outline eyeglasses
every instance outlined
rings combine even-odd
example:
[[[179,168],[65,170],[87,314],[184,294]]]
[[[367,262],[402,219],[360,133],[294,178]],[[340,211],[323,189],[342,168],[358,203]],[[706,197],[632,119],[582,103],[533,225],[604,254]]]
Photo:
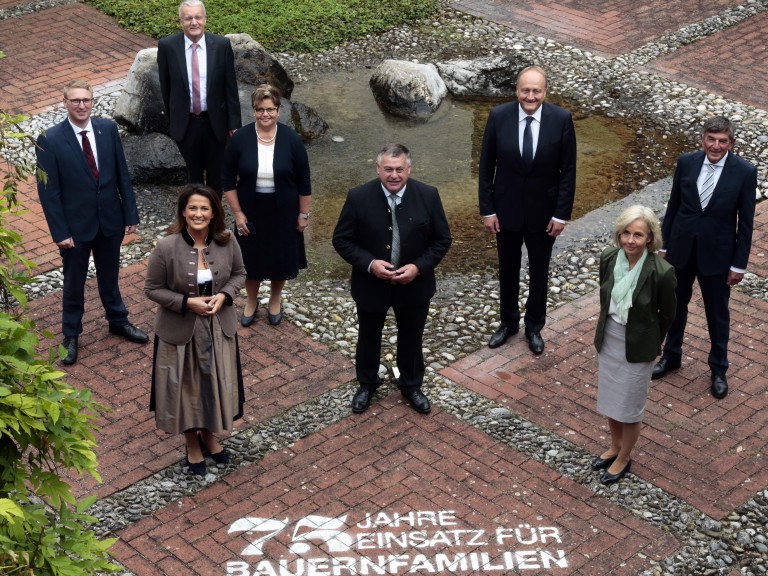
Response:
[[[67,99],[69,98],[65,99],[70,103],[76,106],[80,106],[82,104],[87,106],[92,104],[94,100],[93,98],[85,98]]]
[[[277,112],[278,108],[274,107],[271,107],[267,108],[256,108],[254,112],[258,115],[262,115],[266,113],[266,114],[271,116]]]
[[[203,16],[186,16],[180,19],[184,22],[187,23],[194,21],[205,21],[207,17]]]

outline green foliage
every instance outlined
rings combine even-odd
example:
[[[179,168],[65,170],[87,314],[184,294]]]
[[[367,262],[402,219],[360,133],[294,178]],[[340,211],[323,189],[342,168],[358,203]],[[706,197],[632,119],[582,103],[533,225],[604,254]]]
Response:
[[[439,8],[440,0],[218,0],[206,2],[208,18],[206,30],[218,34],[247,33],[271,52],[315,52],[332,47],[342,42],[381,32],[401,24],[433,14]],[[179,31],[177,0],[85,0],[102,11],[115,17],[120,25],[134,31],[158,38]]]
[[[28,177],[31,168],[23,164],[15,167],[6,161],[2,167],[4,185],[0,205],[0,292],[5,295],[0,312],[0,576],[77,576],[116,571],[119,567],[111,563],[107,550],[115,540],[99,540],[89,526],[97,520],[84,512],[93,502],[93,498],[78,502],[60,474],[67,469],[88,474],[99,480],[91,422],[101,406],[93,402],[89,389],[78,391],[62,380],[65,374],[52,366],[55,358],[52,350],[43,358],[38,350],[40,342],[33,322],[26,317],[23,284],[27,281],[31,264],[16,252],[22,239],[3,225],[7,215],[19,213],[16,196],[19,183]],[[0,110],[0,154],[7,150],[9,142],[27,137],[18,127],[21,117],[11,116]]]

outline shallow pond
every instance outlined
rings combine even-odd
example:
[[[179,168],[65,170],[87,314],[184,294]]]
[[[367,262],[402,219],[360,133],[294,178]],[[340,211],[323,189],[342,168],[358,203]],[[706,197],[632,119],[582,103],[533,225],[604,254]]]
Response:
[[[348,273],[348,266],[334,253],[330,239],[348,189],[376,177],[374,159],[381,145],[387,142],[401,142],[411,149],[413,162],[412,177],[438,187],[451,227],[454,243],[441,267],[455,271],[481,270],[496,262],[495,242],[483,230],[477,202],[477,170],[482,135],[489,109],[501,102],[447,100],[428,122],[407,121],[386,116],[375,103],[368,82],[372,70],[362,69],[319,76],[296,87],[291,99],[312,106],[330,125],[328,133],[308,148],[313,184],[312,220],[307,233],[311,276]],[[577,189],[573,219],[636,190],[640,183],[671,175],[676,157],[685,144],[682,140],[676,143],[625,121],[596,114],[583,115],[569,102],[560,102],[550,96],[549,100],[564,106],[574,113],[578,144]],[[644,164],[643,158],[652,158],[654,174],[638,168]]]

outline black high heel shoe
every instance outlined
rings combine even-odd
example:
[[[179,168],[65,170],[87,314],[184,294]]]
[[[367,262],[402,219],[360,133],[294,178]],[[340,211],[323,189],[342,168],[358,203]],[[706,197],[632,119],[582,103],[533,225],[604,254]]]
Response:
[[[618,454],[611,457],[605,458],[598,457],[594,458],[591,464],[592,470],[599,470],[606,469],[611,466],[616,459]]]
[[[204,459],[201,462],[195,463],[190,462],[188,456],[188,451],[185,446],[186,460],[186,465],[189,471],[194,474],[200,476],[206,476],[206,463]]]
[[[606,469],[601,478],[600,481],[602,484],[607,485],[614,483],[621,479],[625,477],[630,470],[631,466],[631,460],[629,460],[624,468],[619,472],[615,474],[610,474]]]
[[[201,435],[198,435],[200,447],[204,457],[209,457],[219,464],[228,464],[230,461],[230,455],[228,451],[224,447],[219,453],[211,453],[207,447]]]

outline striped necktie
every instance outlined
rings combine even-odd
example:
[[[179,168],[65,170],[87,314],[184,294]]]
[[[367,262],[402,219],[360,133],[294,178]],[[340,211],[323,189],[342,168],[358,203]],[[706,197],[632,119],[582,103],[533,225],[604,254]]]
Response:
[[[704,163],[707,171],[704,181],[702,183],[699,193],[700,200],[702,211],[706,208],[712,196],[715,185],[715,175],[717,166],[709,163]]]
[[[84,130],[80,132],[82,139],[82,147],[85,158],[93,176],[94,179],[98,184],[99,180],[99,173],[94,154],[87,134],[88,130]]]
[[[400,242],[399,229],[396,215],[397,203],[397,194],[390,194],[390,203],[392,227],[391,264],[396,268],[398,267],[398,263],[400,256]]]

